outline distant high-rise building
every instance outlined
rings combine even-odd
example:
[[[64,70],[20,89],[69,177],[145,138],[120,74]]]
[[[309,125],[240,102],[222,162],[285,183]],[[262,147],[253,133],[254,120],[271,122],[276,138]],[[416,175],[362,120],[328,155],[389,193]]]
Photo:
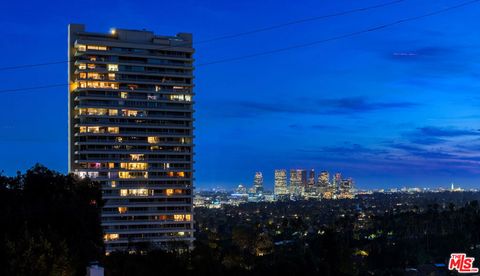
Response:
[[[288,195],[289,193],[287,185],[287,173],[285,169],[278,169],[280,170],[275,170],[274,181],[274,193],[277,197],[278,196]]]
[[[315,187],[315,173],[314,169],[312,169],[309,171],[308,184],[307,186],[312,189]]]
[[[290,194],[295,196],[299,196],[303,194],[307,182],[306,171],[302,169],[291,169],[290,172]]]
[[[90,177],[101,185],[104,204],[101,215],[106,251],[133,250],[147,246],[177,249],[181,242],[190,247],[194,239],[193,214],[193,100],[193,61],[192,34],[181,33],[173,36],[157,35],[150,31],[117,29],[109,33],[87,32],[84,25],[71,24],[68,31],[69,88],[68,92],[69,110],[69,172],[82,177]]]
[[[331,193],[326,193],[331,191],[328,190],[330,185],[330,179],[329,174],[327,171],[323,171],[321,172],[320,172],[317,183],[319,191],[319,193],[323,199],[324,198],[331,197]]]
[[[254,183],[255,193],[258,194],[262,194],[264,190],[263,183],[263,177],[262,172],[256,172],[254,178]]]
[[[354,197],[353,192],[353,188],[354,182],[353,184],[353,179],[349,178],[347,179],[342,179],[340,183],[339,188],[338,198],[352,198]]]
[[[246,194],[247,192],[247,190],[245,186],[241,184],[239,184],[238,187],[237,187],[235,192],[238,194]]]

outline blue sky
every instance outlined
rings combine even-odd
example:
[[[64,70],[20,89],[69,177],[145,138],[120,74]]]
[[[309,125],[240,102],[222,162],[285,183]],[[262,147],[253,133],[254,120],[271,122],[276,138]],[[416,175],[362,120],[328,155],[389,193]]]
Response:
[[[478,187],[480,167],[480,101],[479,88],[480,68],[479,3],[450,12],[349,38],[300,49],[227,63],[197,67],[196,72],[196,187],[203,188],[217,186],[233,187],[241,182],[250,186],[255,171],[263,171],[267,185],[272,185],[274,168],[307,168],[324,169],[353,177],[360,188],[415,186],[447,186],[453,181],[465,187]],[[10,2],[8,11],[0,17],[0,50],[3,54],[0,67],[14,65],[67,60],[67,23],[84,23],[90,31],[107,32],[111,27],[150,30],[164,35],[190,31],[198,41],[301,19],[382,3],[389,1],[305,1],[301,3],[290,1],[52,1]],[[67,89],[62,87],[0,94],[0,167],[7,175],[26,169],[39,162],[62,172],[67,171]],[[198,64],[306,43],[368,28],[455,5],[463,1],[421,1],[405,0],[395,5],[344,16],[294,25],[283,28],[216,42],[197,44],[195,57]],[[67,63],[48,66],[0,72],[1,89],[63,83],[67,81]]]

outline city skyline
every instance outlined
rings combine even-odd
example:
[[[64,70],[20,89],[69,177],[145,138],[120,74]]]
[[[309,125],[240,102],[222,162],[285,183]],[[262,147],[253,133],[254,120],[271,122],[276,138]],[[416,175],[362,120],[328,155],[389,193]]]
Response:
[[[475,34],[480,23],[475,19],[480,9],[479,4],[370,33],[306,48],[227,63],[197,68],[196,90],[201,92],[196,99],[196,186],[202,188],[221,186],[232,188],[240,183],[249,181],[254,172],[261,170],[267,187],[272,187],[274,176],[272,172],[278,168],[317,168],[334,173],[338,170],[354,178],[359,188],[401,187],[405,186],[448,187],[452,181],[466,188],[478,186],[480,137],[477,89],[480,39]],[[197,41],[291,21],[382,3],[382,1],[323,3],[306,2],[303,6],[290,4],[287,8],[268,2],[247,1],[228,5],[221,2],[197,3],[169,3],[143,2],[141,7],[148,5],[153,9],[142,9],[123,2],[113,6],[95,2],[95,6],[104,12],[100,18],[93,12],[70,14],[69,10],[82,8],[87,3],[31,3],[30,10],[50,12],[48,18],[39,13],[23,12],[23,5],[16,3],[9,5],[11,10],[0,21],[5,26],[1,32],[4,39],[0,46],[5,55],[0,67],[58,61],[59,64],[4,71],[0,76],[4,89],[63,83],[66,78],[65,49],[66,27],[69,22],[85,22],[93,31],[106,32],[111,28],[146,29],[158,33],[175,35],[178,31],[192,32]],[[66,87],[52,88],[1,94],[0,147],[3,157],[0,161],[0,169],[10,176],[39,162],[62,172],[67,172],[67,108]],[[394,5],[319,21],[314,21],[224,41],[198,44],[195,63],[204,63],[324,39],[444,8],[462,2],[456,1],[429,1],[418,3],[401,1]],[[159,16],[155,10],[166,7],[186,12],[185,20],[176,20],[176,15],[167,13]]]

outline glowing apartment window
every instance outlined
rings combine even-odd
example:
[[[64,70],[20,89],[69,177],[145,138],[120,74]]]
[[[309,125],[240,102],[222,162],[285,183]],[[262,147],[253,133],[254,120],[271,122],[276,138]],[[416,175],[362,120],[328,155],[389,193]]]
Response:
[[[108,71],[118,71],[118,65],[116,64],[108,64],[107,67]]]
[[[84,126],[83,126],[79,128],[80,133],[86,133],[87,132],[87,128]]]
[[[108,167],[111,169],[115,168],[115,163],[108,163]]]
[[[87,132],[92,133],[102,133],[105,131],[98,126],[90,126],[92,127],[87,127]]]
[[[144,188],[139,188],[141,189],[121,189],[120,191],[120,195],[123,196],[144,196],[153,195],[153,190],[149,190]]]
[[[86,79],[87,78],[87,74],[83,72],[79,73],[79,78],[82,79]]]
[[[163,163],[163,169],[169,169],[170,167],[170,163]]]
[[[121,98],[126,99],[128,98],[128,93],[126,92],[121,92],[120,94]]]
[[[169,196],[170,196],[174,194],[174,190],[172,189],[166,189],[165,192],[166,195]]]
[[[131,172],[121,171],[123,172],[119,172],[119,178],[125,179],[136,178],[148,178],[148,172]]]
[[[86,51],[86,45],[80,44],[78,45],[77,46],[78,51]]]
[[[191,215],[189,214],[174,214],[174,221],[191,221]]]
[[[118,114],[118,110],[116,109],[109,109],[108,111],[108,115],[111,116],[117,116]]]
[[[144,160],[144,154],[130,154],[130,157],[132,161],[139,161]]]
[[[104,236],[104,240],[107,241],[114,240],[118,240],[119,238],[119,234],[115,234],[111,233],[113,234],[105,234]]]
[[[126,213],[128,209],[126,208],[128,207],[118,207],[118,211],[121,215],[122,214]]]
[[[117,133],[115,134],[119,133],[119,127],[108,127],[107,130],[109,133]]]
[[[85,63],[81,63],[78,65],[78,69],[83,70],[85,70],[87,68]]]
[[[185,172],[177,172],[177,176],[180,177],[185,177]]]
[[[114,188],[116,187],[116,181],[111,181],[111,187]]]
[[[148,143],[153,144],[159,143],[160,142],[160,138],[156,136],[151,136],[147,138],[148,142]]]
[[[96,67],[96,65],[94,64],[89,64],[87,65],[88,69],[95,69]]]
[[[88,72],[88,77],[89,79],[93,79],[97,80],[101,79],[102,75],[98,73],[90,72],[89,74]]]
[[[174,214],[174,221],[184,221],[185,219],[185,215],[183,214]]]
[[[115,80],[116,78],[116,77],[115,73],[109,73],[108,75],[108,79],[111,80]]]
[[[87,45],[87,49],[90,50],[106,51],[107,49],[107,47],[106,46],[92,45]]]
[[[120,167],[123,169],[134,170],[146,170],[148,168],[148,164],[146,163],[120,163]]]

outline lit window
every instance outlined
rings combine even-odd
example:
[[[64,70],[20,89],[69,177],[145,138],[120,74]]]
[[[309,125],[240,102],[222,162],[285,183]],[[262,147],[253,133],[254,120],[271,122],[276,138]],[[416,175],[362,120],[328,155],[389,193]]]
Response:
[[[185,172],[177,172],[177,176],[180,177],[185,177]]]
[[[170,164],[168,163],[163,163],[163,168],[165,169],[169,169],[170,168]]]
[[[111,187],[114,188],[116,187],[116,181],[111,181]]]
[[[108,167],[111,169],[115,168],[115,163],[108,163]]]
[[[118,110],[116,109],[109,109],[109,116],[117,116],[118,114]]]
[[[86,69],[86,64],[84,63],[80,63],[78,66],[78,68],[82,70]]]
[[[108,127],[107,130],[109,133],[119,133],[119,127]]]
[[[173,189],[166,189],[165,192],[166,195],[169,196],[173,195],[174,193]]]
[[[87,65],[88,69],[95,69],[96,67],[96,65],[94,64],[89,64]]]
[[[120,94],[121,98],[125,99],[128,98],[128,93],[126,92],[121,92]]]
[[[126,213],[128,209],[126,208],[128,207],[118,207],[118,211],[121,215],[122,214]]]
[[[109,73],[108,75],[108,79],[111,80],[115,80],[115,73]]]
[[[119,178],[125,179],[136,178],[148,178],[148,172],[129,172],[121,171],[123,172],[119,172]]]
[[[159,137],[153,136],[154,137],[150,136],[152,137],[148,137],[148,143],[155,144],[155,143],[159,143],[160,139]]]
[[[139,161],[144,160],[144,154],[130,154],[131,160],[134,161]]]
[[[84,133],[87,132],[87,128],[85,126],[81,126],[83,127],[80,127],[80,133]]]
[[[107,67],[108,71],[118,71],[118,65],[116,64],[108,64]]]
[[[119,234],[105,234],[104,236],[104,240],[106,241],[115,240],[119,239]]]
[[[98,73],[90,72],[89,74],[88,72],[88,77],[89,79],[93,79],[98,80],[102,78],[102,75]]]
[[[191,215],[189,214],[174,214],[174,221],[191,221]]]
[[[184,221],[185,219],[185,215],[181,214],[174,214],[174,221]]]
[[[92,45],[88,45],[87,48],[89,50],[99,50],[103,51],[107,50],[107,47],[105,46]]]
[[[80,44],[78,45],[77,46],[78,51],[86,51],[86,45]]]
[[[120,195],[123,196],[144,196],[153,195],[154,193],[154,191],[153,190],[149,190],[144,188],[139,188],[141,189],[121,189],[120,191]]]
[[[120,167],[123,169],[134,170],[146,170],[148,168],[148,164],[146,163],[120,163]]]
[[[82,79],[86,79],[87,78],[87,74],[82,72],[82,73],[79,74],[79,78]]]
[[[99,126],[93,126],[91,127],[87,127],[87,132],[90,133],[103,133],[104,131],[102,128],[101,130]]]
[[[190,102],[191,100],[191,95],[186,95],[180,94],[178,95],[170,95],[170,100],[177,101],[186,101]]]

